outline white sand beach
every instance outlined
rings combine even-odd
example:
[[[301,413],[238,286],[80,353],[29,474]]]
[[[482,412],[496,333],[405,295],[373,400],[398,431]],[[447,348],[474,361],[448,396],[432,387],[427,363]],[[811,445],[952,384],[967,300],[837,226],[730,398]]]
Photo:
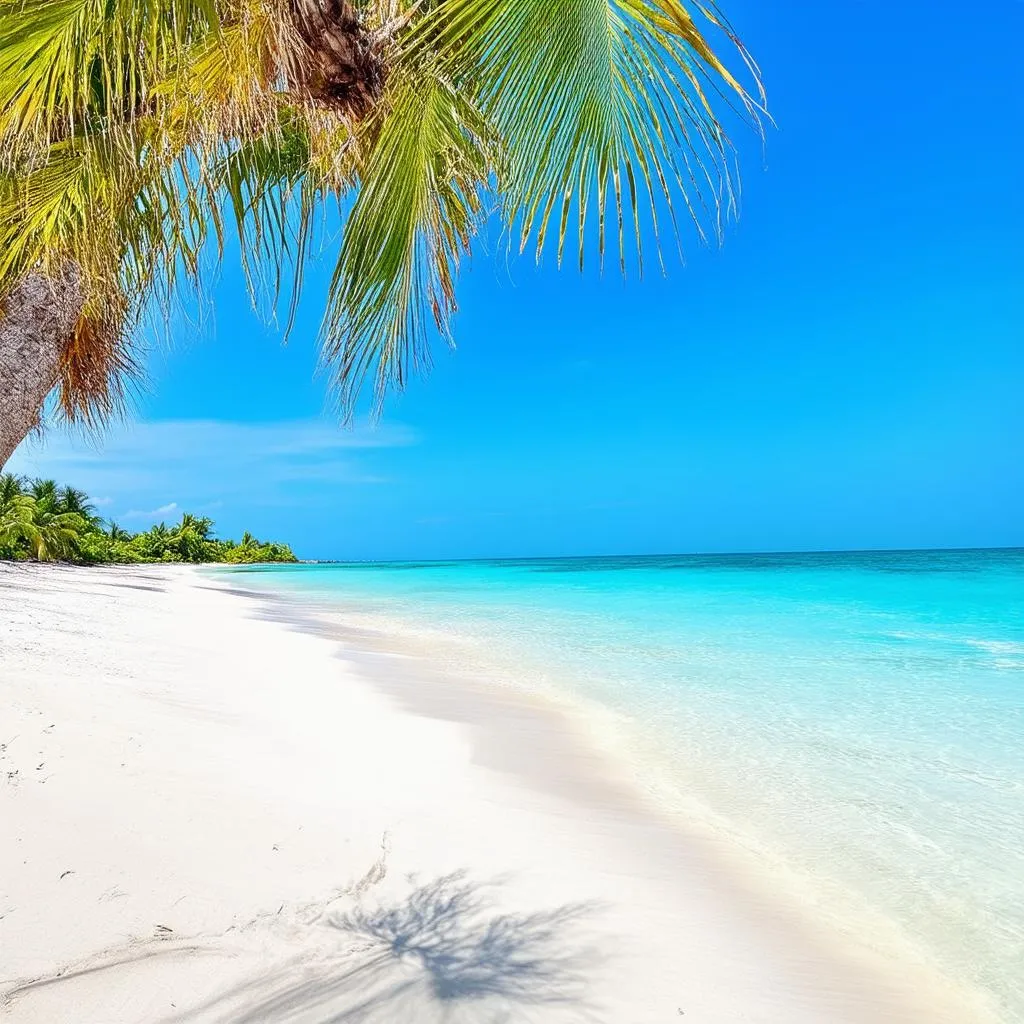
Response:
[[[553,708],[483,686],[439,692],[435,679],[411,700],[373,684],[340,641],[275,620],[257,600],[232,592],[224,578],[179,567],[87,569],[0,565],[0,1019],[21,1024],[113,1024],[209,1022],[417,1022],[645,1024],[657,1022],[804,1024],[982,1021],[983,1010],[923,967],[897,966],[818,930],[794,908],[739,878],[712,841],[686,835],[649,812],[610,765],[586,747]]]

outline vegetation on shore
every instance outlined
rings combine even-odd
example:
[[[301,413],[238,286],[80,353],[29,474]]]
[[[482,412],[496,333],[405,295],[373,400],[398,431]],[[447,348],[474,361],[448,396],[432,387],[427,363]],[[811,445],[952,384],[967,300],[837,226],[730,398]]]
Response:
[[[297,560],[289,545],[260,541],[246,531],[240,542],[217,539],[213,534],[213,520],[185,513],[178,523],[169,527],[161,521],[148,530],[132,534],[114,522],[101,519],[85,492],[44,479],[29,480],[10,474],[0,475],[0,560],[60,561],[83,564],[139,563],[144,562],[232,563],[293,562]]]

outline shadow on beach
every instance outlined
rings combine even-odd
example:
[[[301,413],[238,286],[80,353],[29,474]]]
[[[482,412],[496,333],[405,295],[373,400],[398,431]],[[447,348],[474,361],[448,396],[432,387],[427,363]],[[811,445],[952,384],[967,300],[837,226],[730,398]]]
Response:
[[[600,969],[603,957],[592,947],[579,943],[576,932],[595,908],[584,904],[525,914],[497,912],[489,891],[493,886],[474,883],[458,872],[421,886],[402,901],[371,910],[359,909],[327,918],[325,923],[346,940],[336,955],[296,958],[232,989],[181,1016],[169,1017],[164,1024],[179,1024],[187,1019],[224,1020],[239,1024],[275,1022],[313,1024],[374,1024],[388,1022],[501,1024],[515,1020],[545,1020],[563,1024],[600,1021],[600,1015],[586,997],[594,972]]]

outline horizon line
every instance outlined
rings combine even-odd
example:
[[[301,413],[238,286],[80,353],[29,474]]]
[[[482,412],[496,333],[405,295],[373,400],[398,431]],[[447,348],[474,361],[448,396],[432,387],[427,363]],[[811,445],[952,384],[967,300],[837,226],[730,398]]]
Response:
[[[805,555],[904,554],[998,552],[1024,552],[1024,545],[908,548],[791,549],[787,550],[663,552],[637,554],[534,555],[522,556],[482,556],[442,558],[381,558],[369,559],[323,558],[299,559],[297,564],[316,565],[378,565],[415,563],[432,564],[446,564],[490,561],[495,562],[563,561],[600,559],[687,558],[712,557],[718,558],[769,557]]]

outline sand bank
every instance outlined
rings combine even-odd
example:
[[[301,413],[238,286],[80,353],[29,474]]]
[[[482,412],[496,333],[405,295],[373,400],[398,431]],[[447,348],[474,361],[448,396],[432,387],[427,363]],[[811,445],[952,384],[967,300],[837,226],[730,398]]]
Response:
[[[688,837],[646,813],[611,767],[583,746],[552,709],[508,693],[417,680],[416,665],[405,658],[390,687],[361,669],[361,656],[334,638],[300,628],[209,575],[178,567],[90,570],[0,566],[0,1018],[20,1022],[111,1024],[146,1022],[515,1022],[638,1024],[673,1021],[806,1023],[982,1021],[981,1011],[925,971],[892,971],[866,951],[845,948],[719,866],[714,844]]]

